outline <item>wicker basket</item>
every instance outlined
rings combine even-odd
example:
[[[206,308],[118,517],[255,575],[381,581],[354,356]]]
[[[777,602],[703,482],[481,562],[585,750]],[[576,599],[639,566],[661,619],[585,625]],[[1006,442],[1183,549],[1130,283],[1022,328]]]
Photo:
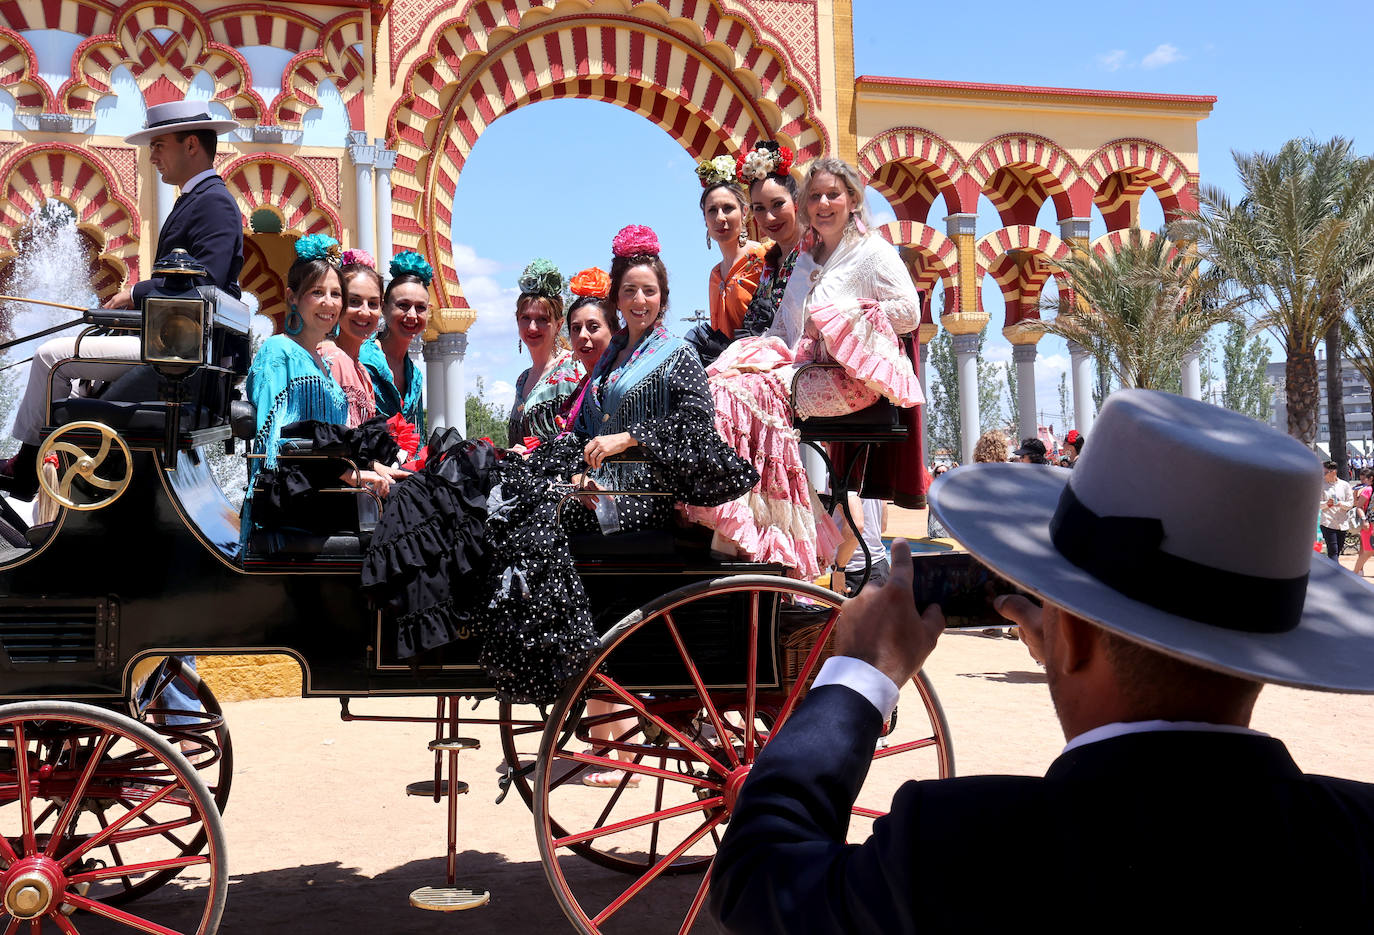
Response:
[[[789,631],[785,628],[780,640],[782,652],[782,679],[785,690],[790,692],[795,684],[807,658],[818,640],[825,626],[825,618],[811,623],[804,623]],[[807,680],[806,686],[808,691],[823,662],[834,654],[834,629],[825,643],[816,666]],[[828,608],[824,617],[829,618]]]

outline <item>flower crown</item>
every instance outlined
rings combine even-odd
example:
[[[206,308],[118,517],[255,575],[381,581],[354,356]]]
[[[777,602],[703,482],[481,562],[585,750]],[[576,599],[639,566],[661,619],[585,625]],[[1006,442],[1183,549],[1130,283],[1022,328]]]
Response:
[[[405,251],[396,255],[391,259],[389,269],[393,278],[403,275],[412,275],[418,278],[425,287],[429,286],[433,276],[433,268],[421,255],[413,251]]]
[[[365,266],[370,268],[376,270],[377,264],[375,259],[372,254],[364,250],[356,248],[350,248],[343,251],[342,256],[342,264],[346,266],[355,264]]]
[[[735,160],[727,154],[722,154],[711,159],[702,161],[697,165],[696,173],[703,189],[722,183],[735,183]]]
[[[794,158],[793,150],[772,140],[758,141],[752,149],[740,152],[736,159],[735,172],[739,181],[745,185],[766,179],[770,175],[785,175],[791,170]]]
[[[646,226],[631,224],[621,229],[613,239],[612,248],[614,256],[625,258],[637,256],[658,256],[661,250],[659,240],[653,230]]]
[[[330,236],[322,234],[311,234],[299,238],[294,245],[298,262],[310,262],[318,260],[324,260],[336,269],[340,267],[343,253],[339,242]]]
[[[582,297],[589,296],[604,299],[609,296],[610,286],[610,276],[598,267],[592,267],[581,271],[571,279],[569,285],[573,294]]]
[[[522,293],[536,295],[551,299],[561,296],[564,284],[563,276],[552,262],[544,258],[536,258],[529,263],[519,277],[517,284]]]

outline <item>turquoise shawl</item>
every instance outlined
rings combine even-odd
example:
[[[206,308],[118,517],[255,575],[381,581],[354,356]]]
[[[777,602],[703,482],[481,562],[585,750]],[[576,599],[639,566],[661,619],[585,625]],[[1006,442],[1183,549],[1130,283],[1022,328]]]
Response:
[[[255,408],[257,430],[251,446],[251,453],[264,455],[262,459],[249,458],[247,490],[241,511],[242,540],[246,541],[251,526],[250,507],[257,474],[261,469],[276,469],[283,427],[302,420],[314,420],[345,426],[348,414],[347,399],[342,389],[326,370],[322,370],[310,353],[286,335],[274,335],[265,341],[254,358],[246,381],[246,395]]]
[[[417,433],[423,442],[427,441],[425,427],[425,414],[423,396],[423,375],[407,354],[404,369],[406,386],[403,393],[394,382],[391,367],[376,337],[367,340],[360,349],[359,360],[370,372],[375,392],[378,415],[388,417],[401,413],[405,419],[415,425]]]
[[[589,396],[594,406],[584,406],[577,427],[579,434],[593,436],[624,431],[631,425],[667,415],[669,402],[667,380],[650,378],[669,363],[675,352],[687,346],[685,340],[669,334],[660,321],[647,333],[621,368],[612,370],[615,359],[628,342],[628,329],[622,329],[613,339],[594,370]]]

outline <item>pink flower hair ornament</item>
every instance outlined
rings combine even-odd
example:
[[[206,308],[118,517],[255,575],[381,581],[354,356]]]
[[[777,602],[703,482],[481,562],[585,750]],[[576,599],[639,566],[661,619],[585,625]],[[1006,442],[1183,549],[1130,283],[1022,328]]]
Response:
[[[614,238],[612,244],[613,255],[617,257],[629,257],[645,255],[658,256],[661,249],[659,241],[654,231],[647,226],[631,224],[621,229]]]
[[[342,258],[343,265],[358,264],[369,267],[375,271],[377,267],[376,260],[369,252],[356,248],[350,248],[343,251]]]

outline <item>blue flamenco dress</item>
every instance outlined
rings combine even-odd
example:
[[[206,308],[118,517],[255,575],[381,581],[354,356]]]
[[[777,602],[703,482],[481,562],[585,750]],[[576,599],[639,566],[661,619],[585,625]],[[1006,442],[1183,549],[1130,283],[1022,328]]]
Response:
[[[391,367],[377,339],[373,337],[364,342],[359,353],[359,360],[370,373],[376,397],[377,414],[387,418],[399,413],[416,427],[416,432],[422,440],[426,439],[425,413],[423,393],[423,374],[407,354],[405,359],[404,374],[405,387],[399,387],[395,384]]]
[[[246,395],[255,407],[257,429],[250,451],[265,457],[249,459],[247,492],[241,511],[241,542],[246,544],[252,529],[251,507],[258,476],[263,470],[277,469],[283,428],[296,422],[310,420],[336,425],[345,425],[348,417],[348,402],[342,388],[306,349],[285,335],[274,335],[265,341],[254,358],[246,381]]]

